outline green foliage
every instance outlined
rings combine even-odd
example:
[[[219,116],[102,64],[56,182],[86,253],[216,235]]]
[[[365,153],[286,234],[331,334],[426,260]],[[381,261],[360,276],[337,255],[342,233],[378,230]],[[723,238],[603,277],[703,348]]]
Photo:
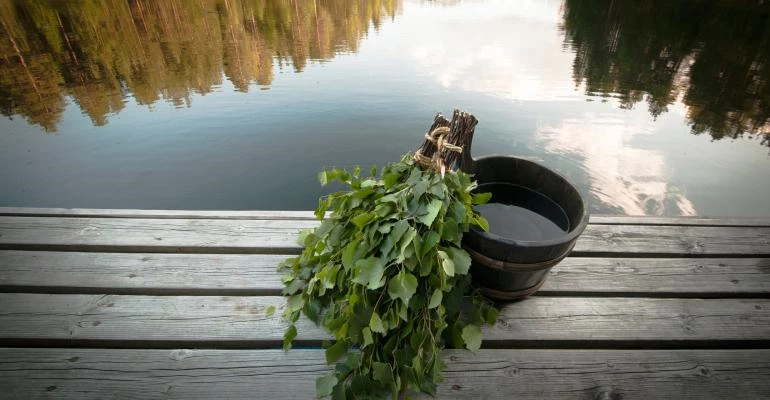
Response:
[[[301,233],[299,240],[304,249],[301,256],[288,259],[278,267],[285,274],[283,279],[287,301],[284,318],[291,323],[285,335],[284,349],[289,349],[297,333],[295,323],[302,314],[335,335],[336,342],[326,347],[325,353],[328,364],[336,363],[335,372],[317,379],[317,395],[336,398],[394,398],[409,390],[435,395],[436,385],[442,378],[441,350],[448,345],[476,350],[481,346],[481,324],[495,322],[497,311],[470,288],[470,257],[461,247],[461,237],[472,225],[487,226],[486,221],[473,210],[472,205],[486,201],[489,197],[470,194],[476,185],[466,173],[451,171],[443,175],[431,170],[423,170],[412,164],[410,155],[406,155],[400,162],[386,165],[376,177],[376,169],[367,177],[362,177],[359,168],[352,172],[336,169],[321,172],[318,177],[322,184],[337,181],[351,188],[320,198],[316,216],[323,221],[318,228]]]

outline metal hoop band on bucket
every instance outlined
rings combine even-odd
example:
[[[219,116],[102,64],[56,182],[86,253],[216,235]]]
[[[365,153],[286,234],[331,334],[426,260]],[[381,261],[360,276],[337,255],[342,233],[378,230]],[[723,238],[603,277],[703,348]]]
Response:
[[[465,246],[463,247],[470,255],[472,260],[486,267],[493,268],[505,272],[531,272],[544,270],[548,270],[561,261],[570,253],[574,246],[574,242],[564,253],[553,259],[537,263],[520,264],[493,259],[483,255],[476,251]],[[504,300],[513,300],[526,297],[534,293],[539,290],[546,280],[548,275],[546,273],[535,285],[519,290],[509,291],[494,289],[487,287],[480,287],[479,289],[482,294],[493,299]]]

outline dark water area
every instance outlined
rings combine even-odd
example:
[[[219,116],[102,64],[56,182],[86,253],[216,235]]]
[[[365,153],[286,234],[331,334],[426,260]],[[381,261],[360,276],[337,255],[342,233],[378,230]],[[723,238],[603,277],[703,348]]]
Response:
[[[585,195],[591,212],[634,215],[770,217],[770,175],[770,3],[745,0],[726,1],[498,0],[195,0],[0,0],[0,202],[0,206],[168,209],[313,210],[324,190],[315,179],[320,168],[364,166],[394,161],[418,146],[435,113],[460,107],[479,117],[473,151],[474,155],[514,155],[536,160],[567,178]]]
[[[569,220],[563,209],[547,196],[522,186],[505,183],[487,183],[479,186],[478,192],[492,192],[492,197],[488,203],[474,207],[489,223],[489,233],[505,238],[522,241],[544,241],[561,238],[569,231]]]

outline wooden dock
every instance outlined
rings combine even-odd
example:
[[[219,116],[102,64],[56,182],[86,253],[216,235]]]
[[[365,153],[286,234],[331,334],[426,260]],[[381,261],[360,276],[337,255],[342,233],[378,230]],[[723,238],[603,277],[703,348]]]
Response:
[[[280,348],[285,325],[279,315],[284,303],[276,263],[300,250],[295,244],[297,230],[317,225],[310,212],[230,212],[24,209],[0,208],[0,399],[110,399],[314,398],[316,377],[328,370],[319,344],[330,337],[312,323],[300,322],[297,348],[285,354]],[[475,354],[462,350],[446,351],[447,368],[438,398],[508,399],[770,399],[770,220],[662,218],[594,216],[571,256],[555,267],[541,291],[526,300],[505,305],[496,326],[485,328],[483,348]],[[280,310],[269,318],[265,311],[271,304]]]

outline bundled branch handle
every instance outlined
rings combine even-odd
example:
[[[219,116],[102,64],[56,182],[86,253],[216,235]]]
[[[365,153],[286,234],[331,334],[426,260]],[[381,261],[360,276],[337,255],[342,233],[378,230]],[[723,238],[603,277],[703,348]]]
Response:
[[[472,139],[478,120],[471,114],[455,109],[450,122],[440,113],[435,116],[434,121],[425,136],[425,142],[415,151],[414,159],[417,164],[424,169],[432,168],[443,173],[447,170],[457,168],[464,151],[469,153]],[[466,158],[470,154],[465,154]]]

